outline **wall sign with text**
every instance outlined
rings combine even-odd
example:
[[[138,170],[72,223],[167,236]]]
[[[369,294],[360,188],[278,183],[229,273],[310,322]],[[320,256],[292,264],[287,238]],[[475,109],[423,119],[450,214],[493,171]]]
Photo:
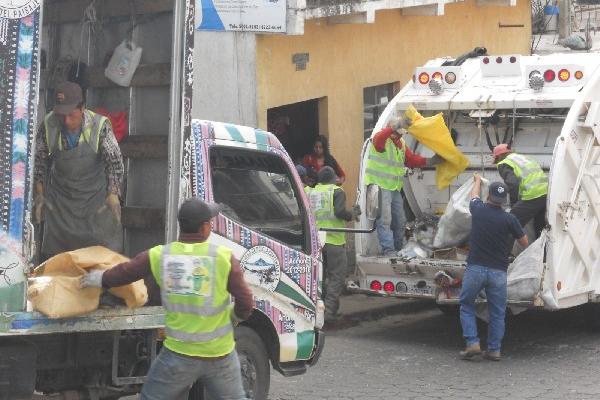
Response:
[[[286,0],[197,0],[196,11],[197,15],[196,24],[196,30],[227,31],[242,31],[284,33],[286,32]]]

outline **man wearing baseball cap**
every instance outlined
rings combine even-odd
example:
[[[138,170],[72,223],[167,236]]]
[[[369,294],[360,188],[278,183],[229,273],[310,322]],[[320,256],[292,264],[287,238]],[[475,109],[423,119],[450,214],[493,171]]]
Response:
[[[506,144],[499,144],[493,150],[494,163],[496,164],[500,175],[507,186],[510,195],[511,209],[511,213],[516,216],[523,227],[533,219],[536,237],[539,237],[545,224],[546,205],[548,188],[548,178],[538,162],[531,158],[515,152]]]
[[[504,322],[507,303],[507,276],[508,258],[514,239],[517,239],[520,245],[527,246],[528,240],[519,222],[515,216],[503,210],[502,206],[506,203],[508,192],[507,186],[499,181],[490,184],[487,199],[485,203],[480,199],[481,177],[476,173],[469,206],[472,217],[472,224],[466,270],[463,277],[460,298],[460,317],[466,348],[459,353],[462,359],[470,360],[482,354],[477,329],[475,309],[475,301],[481,291],[485,289],[489,313],[487,350],[483,355],[487,359],[499,362],[501,355],[501,342],[504,335],[505,324]]]
[[[40,223],[43,217],[45,222],[42,243],[42,256],[46,258],[62,252],[94,245],[101,245],[118,252],[122,251],[122,229],[120,221],[121,211],[119,198],[124,169],[121,154],[108,119],[85,108],[82,90],[78,83],[64,82],[56,86],[54,110],[46,115],[38,131],[36,142],[34,177],[34,222]]]
[[[178,215],[180,234],[178,241],[163,245],[156,246],[109,270],[91,270],[81,278],[80,287],[110,288],[132,283],[151,273],[161,289],[162,304],[166,311],[164,347],[151,367],[141,393],[141,400],[186,399],[190,388],[199,379],[212,398],[245,399],[239,362],[235,347],[232,321],[248,319],[253,309],[253,296],[245,281],[238,261],[232,254],[231,249],[208,241],[211,231],[211,221],[221,210],[216,204],[208,204],[197,198],[187,199],[181,206]],[[235,298],[234,308],[230,304],[230,294]]]

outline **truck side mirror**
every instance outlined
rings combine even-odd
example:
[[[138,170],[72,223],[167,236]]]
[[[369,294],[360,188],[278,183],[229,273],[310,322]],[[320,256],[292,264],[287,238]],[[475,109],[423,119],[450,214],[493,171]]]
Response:
[[[367,219],[373,221],[380,217],[381,209],[381,194],[380,187],[375,184],[371,184],[367,186],[366,199],[366,204],[365,211]]]

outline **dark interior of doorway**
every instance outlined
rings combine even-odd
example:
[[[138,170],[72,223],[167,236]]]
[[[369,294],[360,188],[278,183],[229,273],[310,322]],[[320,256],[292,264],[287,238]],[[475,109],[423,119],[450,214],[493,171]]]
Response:
[[[314,138],[319,134],[318,99],[314,99],[272,108],[267,110],[267,116],[268,130],[277,136],[295,163],[299,163],[304,155],[310,153],[312,150]]]

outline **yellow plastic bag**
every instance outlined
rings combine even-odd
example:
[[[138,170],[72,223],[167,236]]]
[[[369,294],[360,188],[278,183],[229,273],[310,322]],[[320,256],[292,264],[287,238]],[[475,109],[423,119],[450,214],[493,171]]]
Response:
[[[412,122],[411,126],[406,130],[412,135],[421,143],[443,158],[444,162],[436,166],[436,186],[441,190],[449,186],[453,179],[465,170],[469,164],[469,160],[462,154],[454,144],[449,131],[444,121],[442,113],[429,117],[424,117],[411,105],[404,113]]]

